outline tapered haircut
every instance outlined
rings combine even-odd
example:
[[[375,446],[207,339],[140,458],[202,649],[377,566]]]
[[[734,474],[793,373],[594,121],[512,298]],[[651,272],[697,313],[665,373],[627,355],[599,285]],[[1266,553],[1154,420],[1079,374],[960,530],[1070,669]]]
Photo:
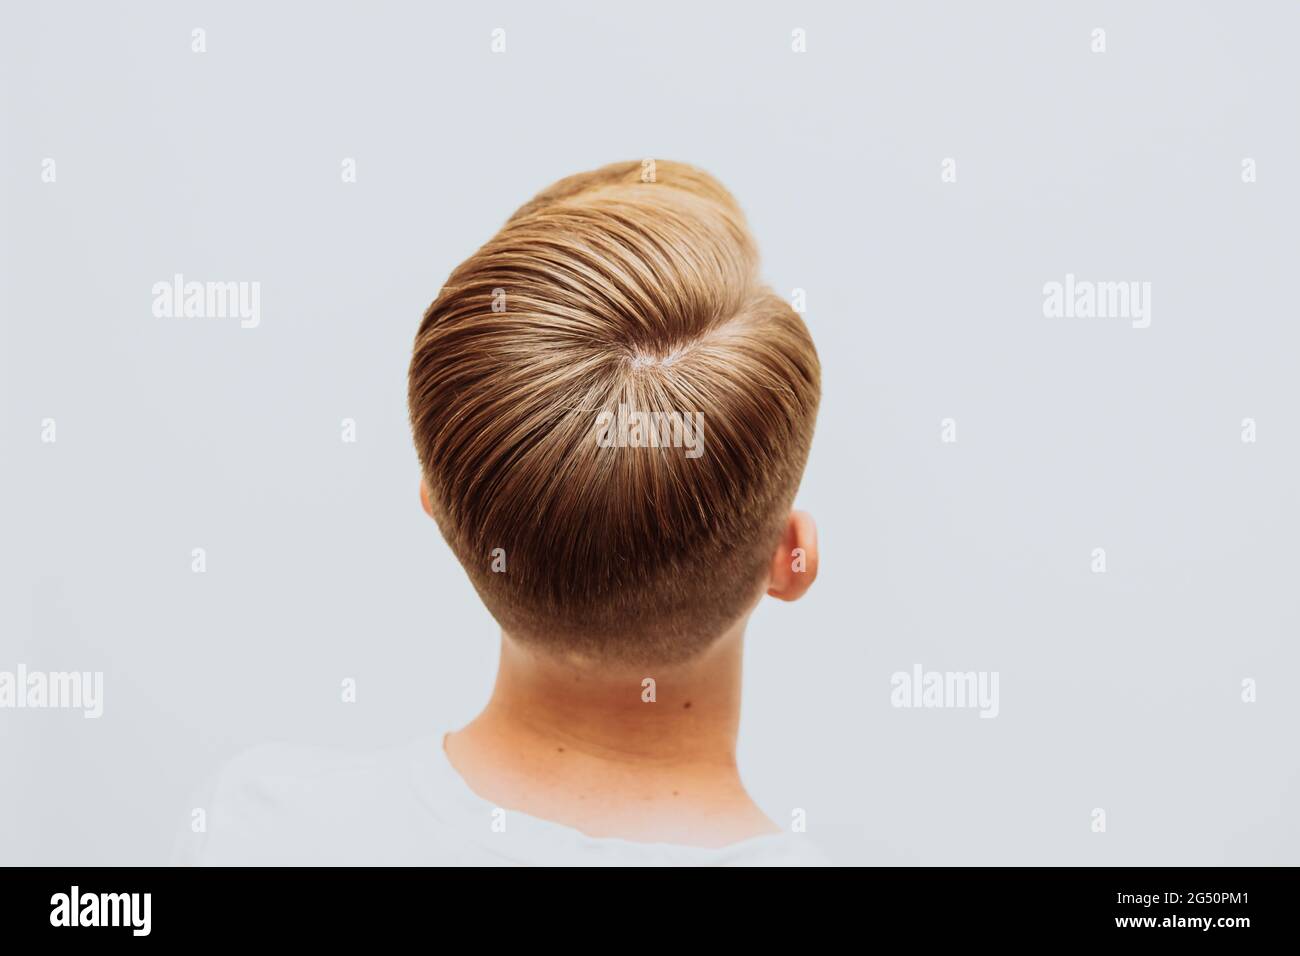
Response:
[[[551,651],[622,663],[675,663],[698,654],[739,619],[760,595],[806,461],[819,399],[821,366],[801,316],[758,279],[758,252],[734,197],[710,175],[685,164],[659,161],[648,177],[641,162],[618,163],[559,181],[519,209],[495,236],[454,271],[420,322],[409,374],[409,406],[414,438],[435,519],[493,616],[513,638]]]

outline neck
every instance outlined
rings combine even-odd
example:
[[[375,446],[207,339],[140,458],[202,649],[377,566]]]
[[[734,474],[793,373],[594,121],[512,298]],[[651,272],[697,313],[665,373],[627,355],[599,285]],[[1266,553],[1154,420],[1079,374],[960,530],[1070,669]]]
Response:
[[[575,827],[592,835],[717,845],[775,830],[743,790],[735,761],[741,691],[743,620],[698,658],[673,667],[611,668],[587,661],[542,654],[503,635],[498,677],[487,707],[469,726],[447,737],[446,751],[454,766],[479,795],[502,806]]]

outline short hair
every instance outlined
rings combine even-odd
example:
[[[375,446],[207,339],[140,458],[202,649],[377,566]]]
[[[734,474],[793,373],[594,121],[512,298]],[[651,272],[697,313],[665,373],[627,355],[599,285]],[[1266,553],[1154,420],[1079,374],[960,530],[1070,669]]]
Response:
[[[649,161],[615,164],[563,179],[520,208],[494,237],[453,272],[420,323],[409,373],[409,411],[434,518],[489,610],[509,636],[547,650],[625,664],[681,662],[695,656],[739,620],[759,596],[807,458],[820,394],[820,364],[808,330],[790,305],[757,279],[757,251],[737,202],[713,177],[687,164]],[[611,441],[607,427],[623,411],[703,417],[703,454],[652,442],[631,426],[621,441]]]

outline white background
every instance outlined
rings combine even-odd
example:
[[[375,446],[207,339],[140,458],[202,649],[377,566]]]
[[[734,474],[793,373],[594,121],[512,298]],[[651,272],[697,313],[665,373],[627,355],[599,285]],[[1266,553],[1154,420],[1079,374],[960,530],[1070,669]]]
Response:
[[[566,174],[622,159],[679,158],[713,171],[745,205],[777,291],[802,290],[824,370],[824,401],[800,503],[821,523],[822,575],[805,601],[761,606],[750,629],[740,762],[751,791],[778,822],[806,809],[810,835],[842,863],[1297,864],[1298,469],[1296,288],[1299,64],[1294,4],[478,4],[153,4],[9,4],[0,36],[2,233],[0,667],[105,672],[105,714],[0,710],[0,863],[162,863],[188,831],[189,793],[227,757],[271,739],[370,749],[461,724],[486,700],[496,657],[496,628],[416,499],[417,465],[407,430],[404,380],[415,326],[445,277],[533,193]],[[999,671],[1001,715],[892,709],[889,676],[919,663],[928,669]],[[198,281],[260,281],[262,323],[153,318],[151,285],[178,272]],[[1152,283],[1152,322],[1043,318],[1042,286],[1065,277]],[[358,681],[358,703],[340,704],[340,680]],[[358,443],[340,442],[340,419],[356,419]],[[57,419],[57,444],[40,442],[42,418]],[[958,442],[940,443],[941,419],[956,419]],[[190,573],[194,547],[207,549],[207,574]],[[939,181],[944,157],[957,159],[958,182]],[[1242,158],[1256,159],[1258,183],[1241,182]],[[193,28],[207,30],[207,53],[190,52]],[[1244,417],[1258,421],[1258,442],[1240,441]],[[1242,679],[1258,681],[1258,702],[1241,702]],[[358,182],[341,183],[343,158],[356,159]],[[807,30],[807,53],[791,52],[792,29]],[[1106,548],[1107,574],[1090,571],[1095,547]],[[1107,833],[1092,833],[1092,809],[1106,809]],[[495,27],[506,29],[506,53],[489,52]],[[56,160],[57,182],[40,181],[42,159]],[[1106,29],[1107,52],[1090,52],[1095,27]]]

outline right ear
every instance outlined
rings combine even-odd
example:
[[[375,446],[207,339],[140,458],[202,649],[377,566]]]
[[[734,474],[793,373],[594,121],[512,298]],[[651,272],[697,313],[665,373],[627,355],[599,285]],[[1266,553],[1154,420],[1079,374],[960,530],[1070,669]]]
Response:
[[[419,484],[419,492],[422,508],[429,517],[433,518],[433,511],[429,496],[429,492],[426,483],[422,477]]]
[[[785,601],[793,601],[801,598],[816,579],[819,564],[816,525],[809,513],[794,510],[787,519],[786,526],[771,563],[767,594]]]

